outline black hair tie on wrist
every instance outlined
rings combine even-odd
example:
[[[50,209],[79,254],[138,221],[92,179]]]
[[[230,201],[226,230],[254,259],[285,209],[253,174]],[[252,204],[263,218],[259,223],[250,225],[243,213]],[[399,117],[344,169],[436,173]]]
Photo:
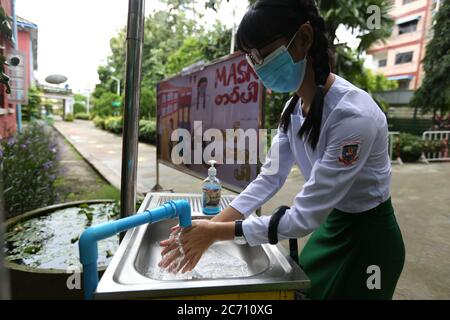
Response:
[[[287,206],[281,206],[276,209],[275,210],[270,219],[268,229],[268,237],[269,243],[274,245],[278,243],[278,227],[280,220],[285,213],[285,211],[291,208]]]

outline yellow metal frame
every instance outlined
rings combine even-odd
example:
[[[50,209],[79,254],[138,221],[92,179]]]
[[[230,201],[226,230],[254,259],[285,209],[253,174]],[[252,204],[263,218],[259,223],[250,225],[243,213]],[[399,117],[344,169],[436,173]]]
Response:
[[[173,297],[163,298],[157,300],[294,300],[295,295],[294,291],[271,291],[267,292],[260,292],[238,293],[223,294],[211,295],[187,296]]]

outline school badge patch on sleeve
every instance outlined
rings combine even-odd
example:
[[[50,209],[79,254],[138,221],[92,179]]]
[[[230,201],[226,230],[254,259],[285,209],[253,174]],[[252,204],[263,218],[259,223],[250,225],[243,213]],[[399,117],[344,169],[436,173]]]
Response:
[[[349,141],[343,143],[340,148],[340,155],[338,161],[344,165],[350,165],[358,161],[360,148],[361,144],[361,141]]]

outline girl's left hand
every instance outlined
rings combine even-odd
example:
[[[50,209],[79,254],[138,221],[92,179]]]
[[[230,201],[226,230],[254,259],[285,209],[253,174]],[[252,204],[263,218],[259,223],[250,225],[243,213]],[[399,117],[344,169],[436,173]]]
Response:
[[[183,274],[194,269],[204,252],[217,240],[216,238],[217,234],[214,230],[214,223],[205,219],[191,221],[193,226],[183,229],[182,228],[178,244],[175,239],[171,238],[160,242],[161,247],[165,247],[161,253],[163,257],[161,261],[158,265],[163,268],[167,268],[171,272],[177,273],[181,270]],[[180,248],[180,244],[185,255],[179,264],[177,263],[182,255]],[[178,231],[180,227],[176,227],[171,229],[174,231]]]

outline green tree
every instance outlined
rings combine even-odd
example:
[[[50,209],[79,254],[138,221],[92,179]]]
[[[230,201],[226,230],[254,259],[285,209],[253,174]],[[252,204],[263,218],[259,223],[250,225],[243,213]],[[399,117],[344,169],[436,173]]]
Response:
[[[158,11],[150,15],[145,22],[142,64],[141,99],[140,112],[140,118],[150,118],[156,116],[156,84],[163,79],[180,71],[185,67],[200,60],[211,61],[228,53],[231,39],[231,31],[218,21],[211,30],[206,31],[191,18],[187,18],[186,10],[192,16],[199,16],[199,12],[195,12],[195,7],[191,1],[165,0],[169,10]],[[107,113],[104,102],[110,98],[110,92],[115,92],[116,83],[112,80],[112,76],[118,77],[123,87],[125,74],[126,36],[125,29],[121,29],[117,36],[111,39],[110,44],[112,53],[107,59],[107,63],[97,69],[100,82],[93,93],[94,112],[102,110],[102,114]]]
[[[204,59],[207,61],[212,61],[219,58],[229,54],[230,47],[231,41],[231,30],[219,21],[216,21],[214,27],[202,36],[203,50]]]
[[[413,108],[419,109],[424,113],[432,111],[435,115],[438,111],[443,115],[450,110],[450,18],[450,1],[443,1],[439,10],[435,17],[435,23],[433,27],[433,39],[427,44],[426,53],[424,60],[424,68],[425,76],[422,85],[415,93],[410,103]]]
[[[380,74],[374,74],[369,68],[364,68],[364,72],[363,72],[355,77],[354,82],[355,85],[361,88],[370,94],[374,100],[380,107],[386,113],[390,105],[385,101],[376,93],[384,91],[394,90],[398,88],[398,84],[396,81],[388,80],[384,75]]]
[[[363,54],[370,46],[379,41],[383,41],[390,36],[393,24],[393,20],[389,17],[388,13],[393,3],[389,0],[337,0],[331,1],[319,0],[317,3],[322,16],[326,24],[331,51],[333,56],[332,63],[333,71],[353,83],[367,90],[383,109],[387,107],[386,103],[374,94],[376,86],[373,82],[375,80],[381,85],[383,82],[388,88],[394,84],[387,85],[380,74],[376,76],[368,74],[368,70],[364,68],[364,59]],[[276,127],[282,110],[284,106],[284,102],[288,99],[289,95],[285,94],[272,94],[267,98],[266,118],[266,126],[271,127]],[[348,43],[341,43],[336,34],[337,28],[342,25],[352,31],[359,31],[356,36],[359,40],[359,45],[355,50],[349,47]],[[210,4],[213,4],[216,9],[222,0],[209,0]],[[250,0],[248,4],[254,4],[257,0]]]
[[[318,0],[317,3],[320,11],[325,21],[329,39],[329,43],[332,44],[332,51],[335,56],[333,66],[334,72],[345,77],[348,81],[353,81],[355,75],[364,72],[362,53],[378,41],[383,41],[390,36],[394,22],[388,13],[392,6],[392,0],[336,0],[332,1]],[[342,25],[352,31],[357,31],[356,37],[360,40],[356,53],[345,43],[338,43],[340,42],[336,35],[337,28]],[[218,9],[223,0],[209,0],[207,6],[215,10]],[[248,0],[249,4],[254,4],[258,0]]]
[[[24,120],[31,120],[34,118],[40,118],[41,116],[40,110],[41,104],[41,91],[36,87],[32,87],[28,89],[28,104],[23,106],[22,107],[22,116]]]
[[[0,2],[0,36],[5,39],[10,43],[12,43],[12,37],[11,18],[6,13]],[[5,74],[4,66],[7,65],[6,58],[3,54],[3,50],[0,54],[0,84],[3,84],[6,88],[6,93],[10,93],[11,91],[9,83],[9,77]]]
[[[197,62],[202,60],[206,62],[212,61],[228,54],[229,52],[231,37],[231,30],[227,29],[224,25],[217,21],[213,29],[207,32],[203,32],[199,35],[195,37],[189,37],[184,40],[180,48],[173,53],[169,54],[165,72],[167,77],[168,76],[175,74],[179,72],[184,68]]]
[[[73,106],[74,114],[81,113],[85,113],[87,110],[86,106],[87,102],[87,98],[84,95],[77,93],[75,94],[74,95],[74,104]]]
[[[114,93],[109,91],[103,91],[100,95],[99,97],[94,97],[93,100],[93,110],[92,110],[94,114],[99,116],[102,117],[110,116],[119,113],[120,115],[121,111],[121,108],[115,107],[112,106],[113,102],[117,101],[121,101],[121,97]]]
[[[183,67],[188,66],[203,58],[203,55],[201,39],[192,37],[187,37],[183,42],[180,48],[173,53],[169,55],[168,60],[166,66],[166,73],[170,75],[175,74],[181,71]]]
[[[85,96],[81,94],[77,93],[75,94],[74,95],[74,101],[77,102],[86,103],[87,99],[86,96]]]
[[[86,111],[86,108],[84,104],[78,101],[75,101],[73,105],[74,114],[83,113],[87,112]]]
[[[140,118],[143,119],[151,119],[156,117],[156,90],[153,88],[146,87],[142,87],[141,89],[140,102]]]

